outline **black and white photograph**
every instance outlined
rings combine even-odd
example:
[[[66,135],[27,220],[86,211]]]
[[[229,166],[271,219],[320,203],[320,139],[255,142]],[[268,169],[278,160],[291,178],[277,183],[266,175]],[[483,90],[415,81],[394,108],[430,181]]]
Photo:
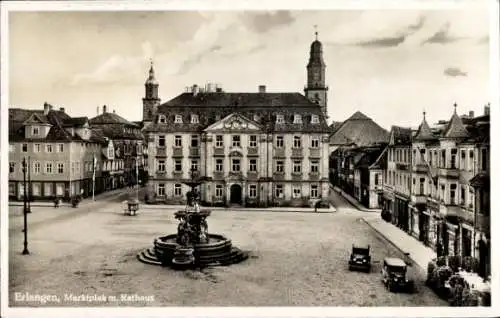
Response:
[[[499,116],[499,1],[328,1],[254,2],[216,0],[176,2],[102,1],[2,2],[1,171],[1,294],[2,317],[46,317],[89,316],[96,317],[188,316],[219,317],[256,316],[463,317],[498,315],[498,254],[491,246],[495,240],[491,169],[496,156],[490,147],[497,123],[490,128],[490,117]]]

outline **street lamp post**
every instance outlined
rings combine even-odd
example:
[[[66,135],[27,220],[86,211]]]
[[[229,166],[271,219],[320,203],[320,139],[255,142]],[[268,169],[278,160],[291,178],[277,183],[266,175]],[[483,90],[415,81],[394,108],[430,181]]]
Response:
[[[27,214],[30,213],[30,206],[28,200],[27,192],[26,177],[26,173],[27,173],[26,169],[27,167],[26,158],[23,158],[22,167],[23,165],[23,180],[24,182],[23,187],[24,193],[23,197],[24,207],[23,211],[24,219],[24,248],[22,252],[23,255],[29,255],[28,244],[28,240],[27,235],[28,231],[27,224]]]

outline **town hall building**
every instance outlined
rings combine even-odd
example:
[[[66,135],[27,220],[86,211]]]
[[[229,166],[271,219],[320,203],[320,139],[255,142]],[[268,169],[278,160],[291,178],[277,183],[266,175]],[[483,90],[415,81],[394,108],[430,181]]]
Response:
[[[159,84],[155,78],[155,72],[152,64],[145,85],[145,96],[143,100],[143,131],[148,144],[149,185],[157,202],[182,203],[189,188],[184,183],[193,177],[205,180],[200,189],[201,199],[206,204],[220,205],[239,204],[247,206],[311,206],[329,196],[329,129],[327,123],[327,98],[328,88],[326,84],[322,45],[317,39],[311,44],[309,62],[307,66],[307,84],[303,94],[297,92],[283,93],[268,92],[262,84],[255,92],[225,92],[219,86],[209,85],[205,88],[194,85],[187,91],[164,103],[160,102],[158,91]]]

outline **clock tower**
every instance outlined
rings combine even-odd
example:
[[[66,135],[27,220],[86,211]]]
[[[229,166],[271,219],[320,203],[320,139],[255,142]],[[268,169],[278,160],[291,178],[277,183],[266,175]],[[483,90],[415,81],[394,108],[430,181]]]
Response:
[[[327,100],[328,88],[326,85],[325,72],[326,66],[323,59],[322,43],[318,39],[318,33],[316,30],[315,34],[316,40],[311,44],[309,61],[307,65],[307,84],[304,90],[305,96],[315,103],[321,106],[322,111],[325,117],[328,117],[327,106]]]

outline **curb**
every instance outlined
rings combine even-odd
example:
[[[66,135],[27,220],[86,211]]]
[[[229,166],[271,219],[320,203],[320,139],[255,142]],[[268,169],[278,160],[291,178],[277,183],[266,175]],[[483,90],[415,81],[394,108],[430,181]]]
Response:
[[[301,210],[288,210],[272,209],[250,208],[232,208],[210,207],[200,207],[203,209],[208,209],[212,211],[233,211],[237,213],[241,211],[246,212],[268,212],[285,213],[289,212],[290,213],[308,213],[317,214],[334,213],[338,211],[332,206],[330,209],[325,209],[316,211],[307,209]],[[164,205],[164,207],[161,205],[153,205],[141,204],[141,209],[148,210],[174,210],[183,209],[184,207],[180,207]]]
[[[404,250],[390,239],[383,234],[380,230],[371,225],[371,223],[367,221],[363,216],[361,220],[365,223],[381,237],[399,251],[403,254],[409,253],[410,252],[408,252]],[[412,254],[410,253],[409,256],[406,256],[407,259],[411,260],[412,266],[413,267],[417,267],[425,274],[428,268],[424,268],[414,260],[415,259],[411,256]]]

